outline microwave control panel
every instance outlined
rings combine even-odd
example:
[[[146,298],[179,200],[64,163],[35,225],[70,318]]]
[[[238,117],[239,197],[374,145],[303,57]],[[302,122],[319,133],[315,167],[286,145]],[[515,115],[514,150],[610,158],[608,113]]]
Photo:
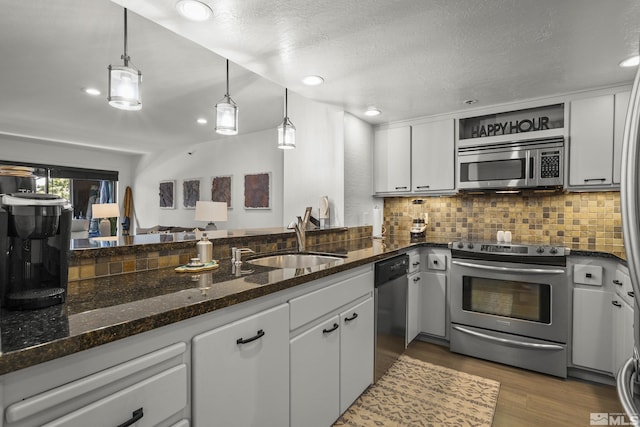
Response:
[[[540,153],[540,178],[556,178],[560,177],[561,168],[560,161],[561,160],[560,151],[546,151]]]

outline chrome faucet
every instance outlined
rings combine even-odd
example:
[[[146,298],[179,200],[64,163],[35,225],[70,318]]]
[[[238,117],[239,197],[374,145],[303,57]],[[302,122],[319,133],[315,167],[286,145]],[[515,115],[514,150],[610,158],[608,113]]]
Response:
[[[305,211],[304,218],[297,216],[297,222],[293,222],[293,227],[295,231],[298,245],[298,251],[303,253],[306,249],[306,231],[309,221],[311,215],[312,207],[307,207]]]

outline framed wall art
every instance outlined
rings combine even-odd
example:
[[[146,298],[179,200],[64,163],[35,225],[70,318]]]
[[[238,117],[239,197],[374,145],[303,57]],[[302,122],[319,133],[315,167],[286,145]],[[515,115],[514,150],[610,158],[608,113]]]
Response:
[[[244,198],[245,200],[244,205],[245,209],[270,209],[271,194],[270,181],[271,172],[266,173],[246,174],[244,177]]]
[[[195,209],[196,203],[200,197],[200,179],[184,179],[183,182],[183,208],[188,209]]]
[[[175,181],[171,180],[166,181],[160,181],[159,186],[159,207],[162,209],[175,209]]]
[[[211,201],[218,202],[227,202],[227,208],[232,208],[232,198],[231,193],[232,185],[232,176],[217,176],[212,178],[211,185]]]

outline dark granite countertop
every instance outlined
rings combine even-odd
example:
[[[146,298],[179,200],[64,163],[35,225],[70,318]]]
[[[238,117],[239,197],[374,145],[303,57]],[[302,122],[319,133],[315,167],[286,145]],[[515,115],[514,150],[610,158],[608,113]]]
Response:
[[[405,238],[388,237],[383,240],[367,239],[359,242],[321,245],[311,248],[312,251],[340,253],[347,256],[338,262],[305,269],[279,269],[243,264],[242,268],[253,271],[236,273],[229,259],[220,260],[220,267],[212,271],[200,273],[178,273],[171,268],[78,281],[69,283],[67,300],[64,304],[44,309],[20,312],[4,310],[0,311],[0,334],[1,340],[0,375],[28,367],[147,331],[293,287],[326,276],[385,258],[412,246],[426,246],[447,247],[445,242],[412,241]]]

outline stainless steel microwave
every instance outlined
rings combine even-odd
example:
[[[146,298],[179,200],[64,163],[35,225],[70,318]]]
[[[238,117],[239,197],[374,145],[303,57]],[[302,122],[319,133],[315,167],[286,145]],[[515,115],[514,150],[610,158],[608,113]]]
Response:
[[[457,158],[458,188],[462,190],[478,190],[524,188],[561,188],[564,183],[564,138],[552,138],[541,140],[532,140],[483,145],[468,146],[459,148]]]

